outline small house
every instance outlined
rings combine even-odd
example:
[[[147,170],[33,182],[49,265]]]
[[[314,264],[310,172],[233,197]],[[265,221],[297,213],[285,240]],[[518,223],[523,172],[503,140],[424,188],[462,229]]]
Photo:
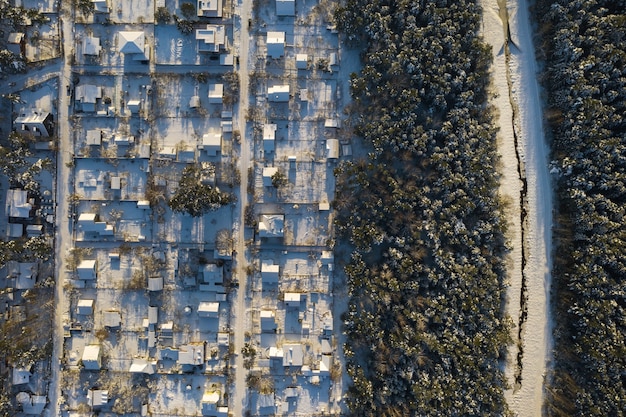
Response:
[[[262,332],[274,332],[276,329],[275,312],[271,310],[261,310],[260,315],[260,326]]]
[[[222,0],[197,0],[197,13],[198,17],[222,17]]]
[[[161,291],[162,291],[164,287],[164,283],[163,278],[162,276],[155,276],[153,277],[149,277],[148,280],[148,290],[152,292]]]
[[[99,86],[88,84],[83,84],[75,87],[75,99],[77,110],[84,112],[95,112],[96,108],[97,101],[102,98],[102,88]]]
[[[327,159],[331,160],[335,160],[339,158],[339,140],[337,139],[329,139],[326,141]]]
[[[101,361],[102,357],[101,348],[99,345],[87,345],[83,350],[82,361],[83,366],[85,370],[100,370],[101,366]]]
[[[216,156],[221,150],[221,145],[222,137],[221,133],[208,133],[203,135],[202,139],[202,143],[199,148],[203,150],[210,156]]]
[[[266,40],[267,50],[267,55],[272,58],[279,58],[284,56],[285,46],[285,32],[268,31]]]
[[[27,190],[17,189],[7,189],[6,211],[9,217],[26,219],[31,217],[33,209],[34,199],[29,198]]]
[[[196,37],[198,52],[218,53],[220,50],[224,49],[226,36],[225,38],[226,30],[224,25],[215,25],[209,24],[203,29],[196,29]]]
[[[121,325],[121,315],[119,311],[111,310],[103,312],[103,323],[105,327],[112,328],[119,328]]]
[[[82,315],[89,315],[93,314],[94,300],[90,299],[81,299],[78,301],[77,308],[77,314]]]
[[[156,369],[156,361],[151,361],[144,358],[134,358],[129,369],[129,373],[135,373],[151,375],[155,373]]]
[[[100,38],[94,37],[88,37],[83,38],[82,45],[82,54],[90,56],[99,56],[101,51]]]
[[[108,403],[109,395],[108,390],[93,389],[89,389],[87,395],[88,400],[88,404],[92,409],[104,406]]]
[[[22,56],[24,54],[26,42],[26,35],[22,32],[10,32],[7,40],[6,49],[14,54]]]
[[[41,111],[32,110],[32,109],[21,113],[20,114],[13,123],[14,129],[19,132],[22,133],[30,134],[36,137],[49,137],[53,135],[54,131],[54,125],[52,113]]]
[[[191,367],[196,366],[200,366],[204,364],[205,358],[205,343],[191,343],[189,344],[180,346],[179,350],[179,354],[178,363],[184,367],[187,366]]]
[[[272,177],[279,172],[277,167],[264,167],[262,172],[263,184],[264,186],[268,186],[269,187],[273,186],[273,182]]]
[[[224,89],[224,85],[221,83],[218,83],[214,84],[210,84],[208,93],[209,103],[217,104],[221,104],[223,101]]]
[[[301,293],[296,293],[288,292],[284,294],[284,301],[287,307],[299,308],[301,303]]]
[[[118,42],[119,52],[132,57],[132,60],[139,61],[146,61],[149,59],[147,55],[147,46],[145,43],[145,34],[141,31],[121,31],[118,35]]]
[[[219,318],[219,302],[200,302],[198,309],[198,316],[205,318]]]
[[[274,214],[265,214],[260,216],[258,226],[259,237],[263,238],[267,238],[284,237],[284,215]]]
[[[15,385],[28,384],[32,375],[29,369],[22,367],[14,367],[12,373],[12,384]]]
[[[290,89],[289,85],[279,85],[273,86],[268,88],[268,101],[273,102],[288,102],[290,97]]]
[[[270,152],[274,152],[275,148],[275,135],[277,128],[277,124],[269,124],[265,123],[263,127],[263,146],[264,152],[268,153]]]
[[[308,55],[306,54],[297,54],[296,57],[296,68],[300,70],[306,70],[308,66]]]
[[[78,279],[83,280],[95,280],[97,277],[97,273],[96,269],[97,265],[97,260],[82,260],[77,267],[77,271]]]
[[[283,344],[283,366],[287,367],[290,366],[298,367],[303,365],[304,352],[301,344]]]
[[[101,146],[102,142],[102,131],[99,129],[92,129],[87,131],[86,136],[86,145],[89,146]]]
[[[262,260],[261,267],[261,272],[262,282],[268,284],[275,284],[278,282],[279,274],[279,265],[274,265],[273,260]]]

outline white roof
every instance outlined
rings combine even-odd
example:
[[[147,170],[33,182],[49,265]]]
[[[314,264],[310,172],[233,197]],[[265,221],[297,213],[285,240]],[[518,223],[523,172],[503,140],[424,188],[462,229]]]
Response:
[[[269,31],[271,32],[267,32],[267,43],[269,44],[273,43],[284,44],[285,42],[285,32]]]
[[[284,215],[261,215],[258,227],[260,237],[283,237],[284,233]]]
[[[301,344],[283,344],[283,366],[302,366],[303,362],[303,349]]]
[[[96,260],[82,260],[78,266],[77,267],[78,270],[94,270],[96,266]]]
[[[88,404],[92,407],[98,407],[107,404],[108,400],[108,390],[102,390],[90,389],[87,394],[88,400]]]
[[[277,129],[277,125],[275,124],[264,124],[263,131],[263,140],[274,140],[275,138],[275,133]]]
[[[199,303],[198,312],[201,313],[218,313],[219,311],[219,302],[201,302]]]
[[[88,84],[84,84],[76,87],[75,92],[75,98],[82,103],[86,103],[95,104],[97,99],[102,97],[102,90],[100,86],[92,85]]]
[[[285,293],[284,296],[284,301],[287,303],[292,305],[299,304],[301,299],[301,294],[299,293]]]
[[[136,31],[123,31],[119,33],[118,43],[119,47],[119,51],[126,54],[144,54],[145,38],[144,32]]]
[[[222,0],[198,0],[197,5],[197,12],[198,16],[217,17],[222,17]]]
[[[129,373],[134,373],[155,374],[155,367],[156,363],[153,361],[149,361],[145,359],[141,358],[135,358],[132,363],[129,369]]]
[[[99,55],[101,49],[100,42],[100,38],[94,37],[87,37],[83,39],[83,54],[86,55],[95,55],[95,56]]]
[[[339,158],[339,140],[337,139],[328,139],[326,143],[327,155],[328,159],[335,159]]]
[[[100,345],[86,345],[83,351],[82,359],[83,363],[87,369],[98,369],[99,365],[95,368],[90,367],[95,365],[94,362],[99,362],[100,358]]]
[[[119,327],[121,324],[121,315],[119,311],[105,311],[104,314],[104,326],[109,327]]]
[[[101,145],[102,139],[102,131],[98,129],[92,129],[87,131],[86,136],[86,141],[87,145]]]
[[[210,84],[208,93],[209,101],[213,103],[221,103],[222,101],[224,89],[224,85],[220,83],[216,83],[218,84]]]
[[[79,215],[78,222],[95,222],[97,215],[96,213],[82,213]]]
[[[266,186],[272,186],[272,176],[276,174],[278,172],[278,168],[276,167],[264,167],[262,173],[263,181],[263,185]]]
[[[209,25],[204,29],[196,29],[196,39],[198,42],[198,50],[208,52],[219,52],[225,43],[225,25]]]
[[[157,277],[150,277],[148,280],[148,290],[151,291],[159,291],[163,290],[163,277],[159,276]]]
[[[32,207],[28,200],[28,195],[27,191],[19,189],[9,189],[7,192],[7,212],[10,217],[28,218]]]

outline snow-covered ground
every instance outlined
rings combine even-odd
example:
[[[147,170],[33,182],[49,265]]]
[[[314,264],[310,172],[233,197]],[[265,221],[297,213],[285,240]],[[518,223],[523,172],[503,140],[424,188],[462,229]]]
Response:
[[[487,42],[492,45],[494,57],[493,77],[495,92],[494,104],[498,109],[500,130],[499,149],[502,159],[501,193],[507,203],[507,216],[509,224],[509,240],[513,248],[508,259],[509,281],[510,285],[507,310],[515,325],[511,332],[514,343],[510,346],[506,375],[511,388],[507,392],[507,400],[512,411],[519,416],[541,416],[543,401],[543,382],[551,356],[551,322],[549,306],[549,292],[551,277],[552,186],[548,170],[548,148],[544,137],[542,108],[527,0],[511,0],[507,1],[483,0],[482,4],[484,9],[483,34]],[[509,37],[507,48],[507,25]]]

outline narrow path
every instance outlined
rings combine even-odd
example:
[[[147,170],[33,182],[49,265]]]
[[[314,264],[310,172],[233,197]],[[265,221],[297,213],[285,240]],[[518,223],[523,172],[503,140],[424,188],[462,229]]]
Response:
[[[502,158],[500,193],[508,204],[506,208],[509,227],[509,241],[512,247],[507,266],[510,286],[508,294],[507,313],[513,319],[512,339],[505,371],[510,388],[507,392],[507,400],[510,408],[516,416],[541,416],[543,403],[543,379],[551,356],[551,320],[549,316],[549,290],[551,279],[552,186],[548,171],[548,151],[544,136],[542,106],[537,78],[537,70],[527,0],[483,0],[483,36],[492,47],[494,56],[493,79],[495,97],[492,103],[498,110],[500,131],[498,147]]]

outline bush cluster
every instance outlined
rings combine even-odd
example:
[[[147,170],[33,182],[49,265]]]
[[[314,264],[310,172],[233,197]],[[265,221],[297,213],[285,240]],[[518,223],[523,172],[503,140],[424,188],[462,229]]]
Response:
[[[357,119],[356,132],[371,149],[367,160],[344,163],[337,168],[336,225],[338,236],[355,246],[345,270],[351,299],[343,317],[348,341],[345,346],[348,373],[352,380],[347,400],[353,416],[410,416],[506,415],[508,411],[503,394],[506,384],[501,365],[508,341],[509,322],[503,311],[504,287],[505,223],[497,193],[498,182],[495,131],[486,93],[491,52],[478,36],[481,9],[472,0],[420,1],[349,0],[335,12],[337,27],[350,41],[368,45],[364,48],[362,72],[351,76],[351,88]]]
[[[553,281],[555,321],[555,372],[548,390],[547,409],[550,416],[593,416],[622,415],[626,409],[626,286],[626,224],[624,220],[626,197],[626,73],[626,3],[622,1],[558,1],[540,0],[537,5],[536,15],[539,22],[547,68],[543,78],[548,95],[548,119],[552,142],[554,171],[559,177],[557,184],[558,209],[555,228],[556,256]]]

